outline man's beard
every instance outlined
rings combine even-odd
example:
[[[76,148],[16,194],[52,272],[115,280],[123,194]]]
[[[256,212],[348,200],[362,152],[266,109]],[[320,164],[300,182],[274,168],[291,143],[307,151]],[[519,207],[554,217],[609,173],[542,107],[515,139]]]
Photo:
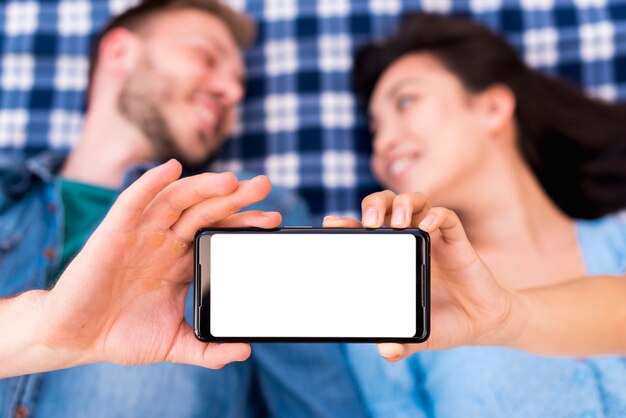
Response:
[[[175,94],[175,85],[174,81],[156,73],[147,56],[123,84],[118,101],[118,108],[122,115],[142,131],[153,146],[157,159],[164,160],[175,158],[189,167],[196,167],[202,164],[197,161],[189,161],[179,146],[167,123],[161,104],[171,102]]]

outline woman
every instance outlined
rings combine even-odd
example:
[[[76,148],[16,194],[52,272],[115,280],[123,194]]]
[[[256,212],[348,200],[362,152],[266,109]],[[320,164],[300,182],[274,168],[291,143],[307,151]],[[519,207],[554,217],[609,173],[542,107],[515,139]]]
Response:
[[[569,352],[566,337],[561,348],[549,325],[559,322],[553,317],[544,325],[532,318],[537,315],[533,301],[546,308],[536,289],[564,289],[572,304],[581,298],[564,283],[572,278],[593,274],[605,275],[594,289],[613,287],[623,289],[611,275],[623,276],[626,269],[626,221],[614,216],[603,216],[626,206],[626,109],[590,100],[573,87],[528,69],[505,41],[473,22],[419,13],[408,18],[394,37],[364,49],[356,59],[356,88],[368,104],[374,135],[373,172],[383,184],[401,195],[388,191],[368,196],[363,202],[363,225],[377,228],[384,223],[395,227],[420,226],[433,233],[432,337],[426,348],[445,348],[463,344],[502,344],[542,353]],[[579,360],[544,358],[504,348],[480,347],[422,353],[392,371],[399,389],[387,397],[368,383],[389,370],[362,347],[349,347],[349,355],[372,412],[381,416],[400,414],[411,404],[416,412],[441,417],[586,416],[626,416],[626,361],[613,357]],[[603,323],[598,334],[578,336],[576,353],[624,352],[624,337],[614,337]],[[588,329],[604,315],[580,317],[575,311],[562,318],[571,326],[581,325]],[[380,350],[389,357],[401,358],[417,348],[385,345]],[[328,219],[325,226],[356,226],[353,219]],[[455,215],[441,208],[430,210],[428,203],[453,209],[464,226],[470,246]],[[470,282],[467,277],[490,277],[490,271],[499,281]],[[617,296],[606,301],[606,306],[621,309]],[[544,335],[553,338],[550,350],[542,342]],[[534,339],[526,327],[530,322],[538,333]],[[519,313],[530,312],[530,318],[523,318]],[[518,290],[510,293],[501,286]]]

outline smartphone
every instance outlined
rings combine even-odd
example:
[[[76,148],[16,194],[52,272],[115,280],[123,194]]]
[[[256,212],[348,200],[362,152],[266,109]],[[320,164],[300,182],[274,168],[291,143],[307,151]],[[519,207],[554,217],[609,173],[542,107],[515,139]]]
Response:
[[[429,334],[430,244],[428,234],[418,229],[339,229],[287,227],[274,229],[205,229],[198,231],[195,238],[194,329],[197,339],[209,342],[243,341],[248,342],[405,342],[416,343],[425,341]]]

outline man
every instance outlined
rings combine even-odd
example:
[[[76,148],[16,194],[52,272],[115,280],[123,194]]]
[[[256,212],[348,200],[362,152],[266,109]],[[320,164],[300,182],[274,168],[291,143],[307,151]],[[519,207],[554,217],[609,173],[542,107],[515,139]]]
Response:
[[[200,167],[222,143],[233,127],[235,106],[242,100],[244,71],[239,49],[250,38],[251,25],[241,16],[215,2],[207,0],[149,1],[115,18],[103,32],[93,54],[89,87],[88,107],[79,143],[66,159],[45,155],[23,162],[3,158],[1,172],[4,179],[0,225],[12,233],[2,234],[1,295],[12,295],[24,290],[52,285],[67,262],[80,249],[87,235],[103,217],[119,190],[134,180],[146,162],[176,157],[189,168]],[[233,365],[216,372],[190,366],[163,364],[130,368],[108,364],[91,365],[51,373],[8,379],[0,382],[0,404],[10,413],[25,415],[29,411],[44,417],[94,416],[241,416],[247,413],[249,387],[257,385],[270,413],[279,416],[363,416],[361,401],[337,345],[257,345],[251,362]],[[286,214],[285,223],[299,222],[301,212],[288,195],[273,194],[262,208],[271,208]]]

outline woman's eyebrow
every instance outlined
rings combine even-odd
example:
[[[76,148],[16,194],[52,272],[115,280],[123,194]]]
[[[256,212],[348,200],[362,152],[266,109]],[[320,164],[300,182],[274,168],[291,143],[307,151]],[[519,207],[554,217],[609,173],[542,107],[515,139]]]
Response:
[[[423,80],[415,75],[411,77],[402,79],[394,84],[392,86],[387,92],[388,93],[384,96],[388,99],[390,99],[398,93],[398,91],[408,85],[416,84],[418,85],[423,84]]]

